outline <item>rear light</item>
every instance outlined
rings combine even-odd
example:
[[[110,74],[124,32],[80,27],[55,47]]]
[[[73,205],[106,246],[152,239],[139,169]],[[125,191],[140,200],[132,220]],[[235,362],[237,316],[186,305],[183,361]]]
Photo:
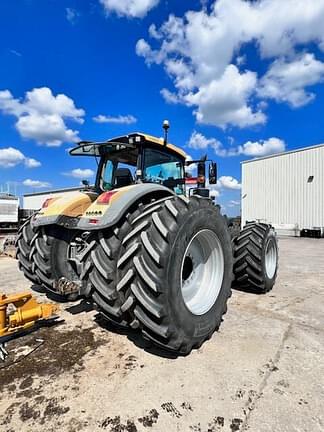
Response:
[[[197,177],[189,177],[185,178],[185,184],[196,184],[198,181]]]
[[[89,224],[96,224],[100,221],[98,219],[89,219]]]
[[[56,200],[56,198],[50,198],[46,199],[43,203],[42,208],[47,208],[50,204],[52,201]]]
[[[100,195],[97,200],[97,204],[109,204],[110,200],[112,197],[117,191],[107,191]]]

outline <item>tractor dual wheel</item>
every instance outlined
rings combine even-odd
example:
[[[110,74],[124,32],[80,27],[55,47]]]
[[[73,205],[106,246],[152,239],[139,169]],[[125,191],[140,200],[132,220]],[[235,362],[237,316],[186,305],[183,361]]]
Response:
[[[88,246],[86,239],[82,239],[81,233],[74,230],[69,230],[59,226],[53,225],[37,228],[37,235],[34,243],[35,247],[32,255],[32,259],[34,264],[34,271],[40,282],[46,289],[50,293],[55,295],[57,299],[73,301],[79,297],[79,293],[74,292],[70,293],[58,293],[55,286],[56,282],[63,278],[68,282],[79,282],[82,265],[78,261],[78,255],[84,258],[84,252]],[[73,244],[75,248],[74,259],[71,259],[70,253],[70,249]]]
[[[143,208],[135,217],[129,216],[129,226],[126,234],[121,228],[113,234],[120,234],[120,246],[115,256],[111,255],[116,271],[115,281],[111,285],[110,298],[107,294],[107,287],[103,265],[105,256],[92,253],[95,270],[89,277],[94,286],[93,299],[103,309],[111,301],[120,319],[134,328],[140,328],[145,337],[163,348],[185,354],[198,347],[219,327],[223,315],[226,311],[226,304],[231,292],[233,256],[231,242],[225,219],[209,199],[194,197],[190,198],[170,197]],[[106,243],[101,245],[100,254],[106,247],[106,257],[111,250]],[[97,273],[101,275],[101,285],[95,278]]]
[[[138,236],[148,224],[147,220],[155,210],[160,209],[167,197],[156,200],[152,200],[149,204],[140,203],[136,209],[128,214],[115,226],[99,232],[97,240],[94,244],[90,241],[91,252],[86,258],[81,276],[83,287],[83,291],[87,296],[91,296],[103,316],[114,324],[120,327],[127,327],[138,328],[138,321],[128,312],[129,306],[128,293],[134,274],[132,259],[136,250],[138,249]]]
[[[32,256],[34,250],[33,245],[35,240],[37,236],[36,230],[32,227],[31,222],[31,216],[20,228],[18,232],[16,243],[16,257],[18,261],[19,268],[24,274],[24,276],[34,284],[39,285],[39,280],[33,269],[33,265]]]
[[[270,291],[274,286],[277,274],[278,264],[278,246],[275,231],[271,225],[261,223],[251,222],[246,225],[238,236],[234,240],[234,277],[233,288],[250,291],[260,294]]]

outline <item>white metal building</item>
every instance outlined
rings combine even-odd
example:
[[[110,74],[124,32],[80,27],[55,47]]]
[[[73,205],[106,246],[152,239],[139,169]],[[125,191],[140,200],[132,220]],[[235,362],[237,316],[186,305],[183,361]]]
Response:
[[[72,188],[54,189],[56,190],[37,192],[23,195],[23,209],[28,210],[39,210],[43,204],[46,199],[64,195],[71,195],[75,194],[75,192],[80,190],[80,187],[70,187]]]
[[[281,234],[290,234],[299,235],[301,229],[324,228],[324,144],[315,146],[273,155],[242,162],[242,224],[249,220],[258,220],[273,224]]]

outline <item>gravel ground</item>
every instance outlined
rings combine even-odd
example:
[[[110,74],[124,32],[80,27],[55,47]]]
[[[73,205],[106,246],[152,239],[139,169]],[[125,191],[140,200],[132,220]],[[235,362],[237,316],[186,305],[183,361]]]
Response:
[[[220,330],[198,350],[185,357],[172,358],[144,344],[136,333],[123,334],[101,322],[96,313],[84,302],[62,304],[59,322],[14,340],[7,345],[10,355],[6,362],[0,364],[0,432],[98,431],[119,432],[161,431],[202,432],[230,432],[248,430],[255,432],[315,432],[324,431],[324,310],[323,306],[324,284],[324,240],[286,238],[280,240],[280,268],[278,280],[272,292],[262,296],[235,291],[229,303],[229,309]],[[0,261],[1,289],[6,294],[30,289],[30,284],[17,269],[17,261],[4,256]],[[49,301],[44,294],[36,294],[43,301]]]

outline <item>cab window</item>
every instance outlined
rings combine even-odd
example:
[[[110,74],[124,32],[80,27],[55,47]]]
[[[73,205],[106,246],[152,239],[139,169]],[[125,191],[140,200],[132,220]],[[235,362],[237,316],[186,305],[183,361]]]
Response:
[[[109,160],[107,160],[103,168],[103,173],[101,187],[102,190],[107,191],[116,188],[130,185],[134,183],[136,168],[135,166],[130,164]]]
[[[101,167],[101,175],[98,181],[100,189],[107,191],[116,188],[128,185],[133,184],[136,179],[135,177],[138,155],[138,147],[130,147],[118,149],[119,144],[105,147],[101,149],[101,156],[104,161]]]
[[[175,156],[158,150],[147,148],[145,150],[143,179],[147,182],[159,183],[174,190],[178,194],[183,194],[184,176],[183,162]]]
[[[103,169],[102,182],[102,189],[106,191],[112,189],[113,187],[113,179],[114,165],[112,161],[111,160],[107,160]]]

